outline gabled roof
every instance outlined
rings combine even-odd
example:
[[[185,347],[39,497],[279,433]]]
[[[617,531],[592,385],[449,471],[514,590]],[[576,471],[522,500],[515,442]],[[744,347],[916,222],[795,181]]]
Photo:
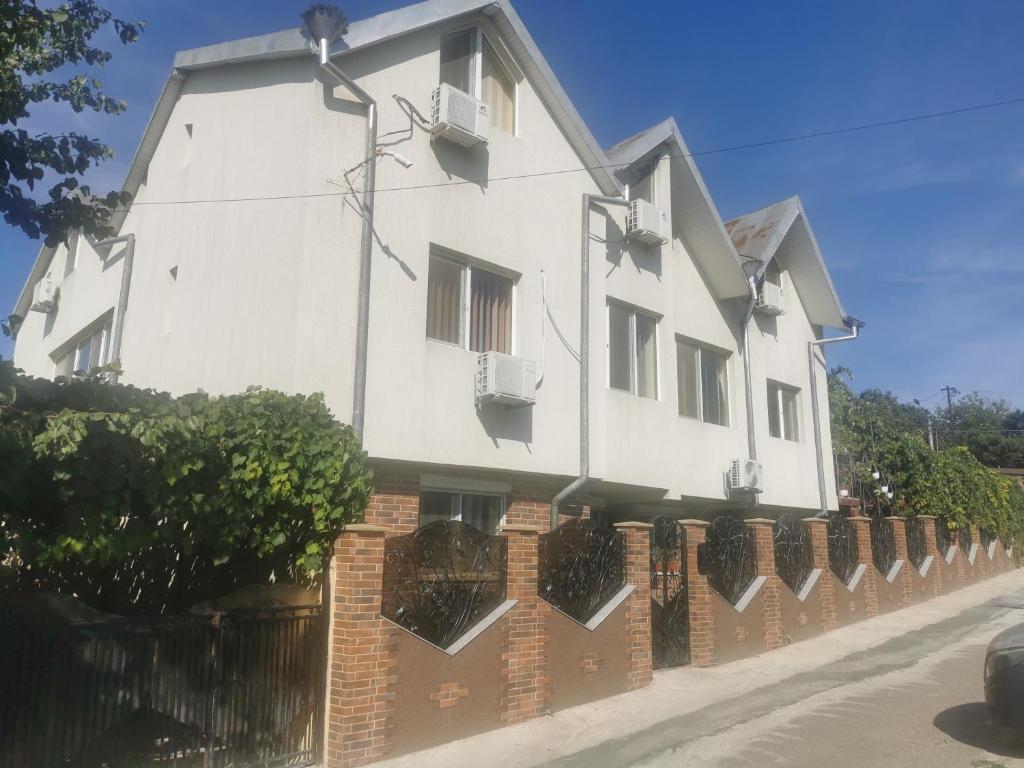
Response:
[[[795,196],[726,222],[725,226],[738,253],[758,263],[757,276],[761,275],[772,260],[781,254],[809,318],[812,323],[835,328],[846,328],[850,321],[843,308],[830,277],[801,201]]]
[[[331,57],[337,59],[349,53],[443,22],[481,13],[497,28],[509,50],[604,195],[618,195],[621,191],[619,183],[609,171],[607,158],[573,105],[524,25],[508,0],[428,0],[350,23],[348,32],[332,46]],[[133,195],[137,193],[189,71],[216,66],[312,55],[310,43],[300,27],[179,52],[175,55],[174,68],[165,85],[134,156],[123,189]],[[31,288],[44,274],[56,249],[43,246],[13,309],[16,314],[25,315],[31,298]],[[118,232],[127,214],[126,210],[116,215],[111,223]]]
[[[672,219],[718,298],[730,298],[748,295],[749,290],[740,260],[702,177],[673,118],[669,118],[622,141],[606,150],[610,162],[619,167],[615,174],[625,183],[633,183],[638,169],[659,152],[668,152],[672,165]]]

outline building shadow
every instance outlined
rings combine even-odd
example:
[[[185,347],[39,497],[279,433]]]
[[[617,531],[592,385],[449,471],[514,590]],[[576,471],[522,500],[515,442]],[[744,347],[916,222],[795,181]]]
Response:
[[[982,702],[971,702],[954,706],[940,712],[933,720],[933,725],[948,736],[959,742],[1003,757],[1024,758],[1024,733],[999,726],[993,722],[986,704]]]

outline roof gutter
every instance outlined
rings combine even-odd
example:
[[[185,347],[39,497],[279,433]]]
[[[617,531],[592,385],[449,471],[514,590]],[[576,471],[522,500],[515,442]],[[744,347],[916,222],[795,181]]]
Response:
[[[550,506],[550,530],[557,528],[561,503],[570,496],[584,487],[590,479],[589,454],[589,402],[590,288],[590,208],[593,203],[624,206],[628,202],[623,198],[584,193],[582,197],[581,250],[580,356],[579,437],[580,465],[579,476],[554,496]]]
[[[824,518],[828,516],[828,511],[821,429],[816,377],[817,372],[815,349],[828,344],[855,340],[859,338],[859,331],[865,323],[847,315],[844,319],[844,324],[852,332],[847,335],[838,337],[821,339],[808,342],[808,362],[809,366],[813,427],[815,443],[815,451],[820,507],[818,517]]]
[[[375,100],[330,60],[329,45],[327,39],[319,39],[319,68],[343,85],[365,105],[367,111],[364,167],[364,188],[361,202],[362,216],[362,226],[360,246],[360,267],[357,304],[356,350],[355,359],[352,416],[352,426],[357,438],[362,442],[364,431],[367,367],[369,305],[371,280],[377,132],[377,105]]]

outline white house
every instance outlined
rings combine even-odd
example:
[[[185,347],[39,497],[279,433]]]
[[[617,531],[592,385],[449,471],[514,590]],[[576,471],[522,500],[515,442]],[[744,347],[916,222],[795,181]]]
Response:
[[[372,518],[407,529],[419,521],[453,515],[488,528],[502,520],[546,524],[552,501],[622,516],[711,516],[725,510],[762,515],[836,507],[822,349],[825,330],[856,327],[840,305],[799,200],[793,198],[724,224],[672,118],[604,150],[595,142],[508,0],[431,0],[356,22],[320,56],[317,42],[299,28],[179,53],[124,183],[135,202],[114,221],[120,241],[102,245],[72,236],[69,246],[42,249],[14,310],[23,320],[15,347],[15,364],[36,376],[69,375],[109,361],[121,362],[124,382],[172,391],[236,392],[252,384],[298,392],[322,391],[339,420],[356,423],[379,477]],[[369,98],[374,100],[377,132],[368,263],[361,266]]]

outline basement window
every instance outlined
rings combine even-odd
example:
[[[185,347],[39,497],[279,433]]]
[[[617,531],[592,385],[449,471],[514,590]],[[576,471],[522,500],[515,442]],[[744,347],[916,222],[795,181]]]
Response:
[[[471,95],[487,104],[490,109],[491,125],[514,135],[516,128],[516,81],[502,62],[491,43],[477,26],[442,36],[440,48],[440,66],[439,81]]]
[[[608,337],[609,387],[652,399],[658,399],[657,377],[657,319],[646,313],[613,301],[608,301]]]
[[[419,512],[419,527],[440,520],[460,521],[489,534],[497,534],[504,514],[505,500],[504,496],[442,491],[422,491],[420,495]]]
[[[514,282],[512,278],[434,251],[430,255],[427,285],[427,310],[426,333],[427,338],[455,345],[476,352],[495,351],[511,355],[513,336],[513,296]]]
[[[769,433],[772,437],[793,441],[799,441],[799,389],[775,382],[769,381],[767,387],[768,399]]]

